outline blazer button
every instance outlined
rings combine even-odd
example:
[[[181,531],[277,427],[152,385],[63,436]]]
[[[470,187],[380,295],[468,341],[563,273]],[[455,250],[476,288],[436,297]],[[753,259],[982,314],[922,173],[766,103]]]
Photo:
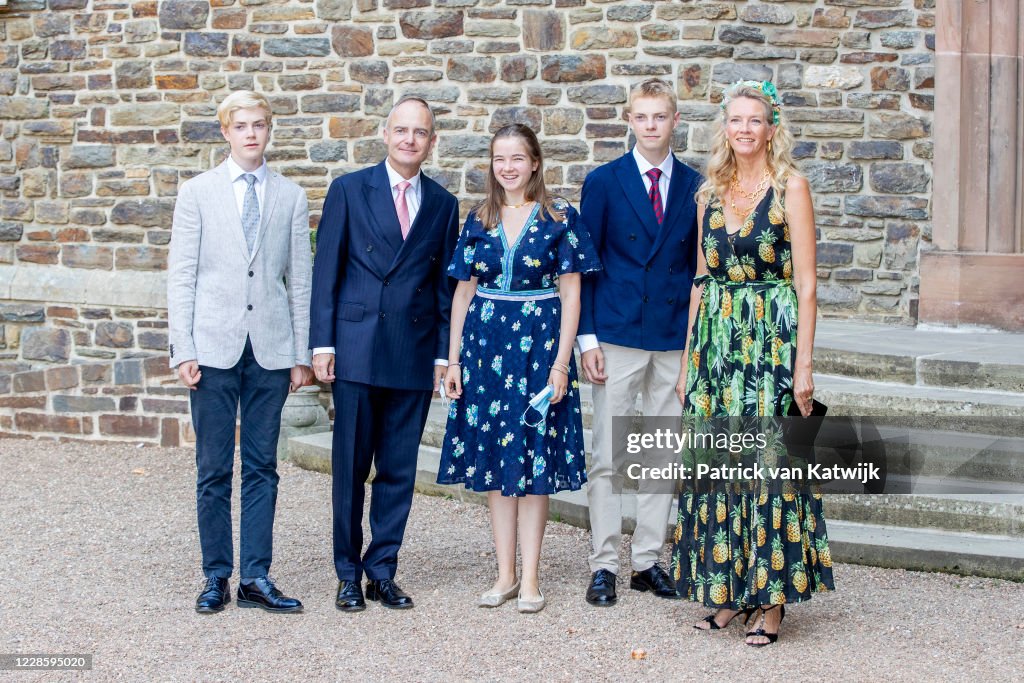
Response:
[[[247,311],[248,309],[249,311],[253,310],[253,307],[250,303],[247,307]]]
[[[674,298],[671,298],[667,300],[667,303],[670,305],[674,304]]]
[[[381,319],[385,319],[386,315],[385,312],[380,312],[379,314],[379,318]]]
[[[649,272],[652,270],[652,266],[648,265],[645,267],[645,271],[648,272]]]
[[[418,317],[413,317],[412,322],[414,323],[418,323]]]
[[[648,296],[644,296],[643,298],[643,302],[646,303],[650,302],[649,301],[649,297]]]
[[[372,252],[373,250],[373,245],[371,244],[372,245],[368,245],[366,249],[367,252]]]
[[[390,284],[389,280],[384,280],[382,284],[384,285],[382,286],[388,287]]]
[[[249,271],[248,274],[249,277],[253,277],[254,276],[254,272],[253,271]]]
[[[634,241],[637,239],[635,234],[630,234],[629,237],[629,239]]]
[[[417,287],[416,289],[416,293],[422,293],[422,289],[421,287]]]

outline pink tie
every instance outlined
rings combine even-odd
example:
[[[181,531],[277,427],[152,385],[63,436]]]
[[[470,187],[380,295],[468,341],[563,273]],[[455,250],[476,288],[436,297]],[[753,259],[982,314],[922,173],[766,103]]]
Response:
[[[395,202],[397,215],[401,228],[403,240],[407,238],[410,228],[410,219],[405,192],[410,186],[409,181],[402,181],[396,185],[398,192]]]

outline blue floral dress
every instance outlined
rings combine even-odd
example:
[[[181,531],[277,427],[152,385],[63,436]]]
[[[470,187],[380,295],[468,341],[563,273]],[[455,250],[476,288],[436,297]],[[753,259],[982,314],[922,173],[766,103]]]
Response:
[[[546,495],[562,490],[579,490],[587,478],[577,370],[571,359],[568,390],[563,400],[549,408],[544,420],[532,409],[523,421],[530,399],[544,389],[557,352],[562,306],[555,287],[558,274],[598,271],[601,267],[591,240],[575,209],[562,201],[555,206],[566,216],[562,222],[549,217],[536,205],[514,245],[508,245],[503,229],[486,230],[473,211],[467,218],[448,274],[462,281],[478,278],[477,292],[469,306],[461,342],[463,396],[451,403],[437,481],[442,484],[462,484],[475,491],[499,490],[503,496]]]

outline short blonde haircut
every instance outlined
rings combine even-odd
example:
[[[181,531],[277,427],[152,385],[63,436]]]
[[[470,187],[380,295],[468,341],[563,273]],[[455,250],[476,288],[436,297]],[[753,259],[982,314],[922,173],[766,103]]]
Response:
[[[630,110],[636,98],[643,97],[653,98],[658,97],[664,97],[670,102],[673,112],[678,111],[677,101],[677,97],[673,86],[663,79],[655,78],[650,78],[634,85],[630,90],[628,102]]]
[[[259,108],[265,112],[267,125],[270,125],[272,120],[272,110],[269,102],[264,95],[253,91],[241,90],[232,93],[225,98],[217,108],[217,117],[222,127],[227,128],[232,122],[234,113],[240,109]]]

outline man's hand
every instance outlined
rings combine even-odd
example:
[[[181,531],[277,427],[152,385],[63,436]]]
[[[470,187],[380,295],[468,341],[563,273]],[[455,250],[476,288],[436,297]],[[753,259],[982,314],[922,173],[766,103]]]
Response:
[[[197,385],[201,378],[201,373],[197,360],[190,360],[182,363],[178,365],[177,369],[179,380],[188,388],[193,391],[197,389]]]
[[[314,380],[314,373],[310,367],[303,365],[296,365],[290,371],[290,378],[289,391],[293,392],[304,386],[312,385]]]
[[[335,362],[335,355],[327,353],[313,355],[313,369],[316,379],[322,382],[330,383],[335,380],[334,370]]]
[[[599,347],[589,350],[583,353],[581,359],[584,372],[587,378],[592,384],[603,385],[607,379],[605,372],[605,364],[603,352]]]
[[[447,371],[447,367],[439,364],[434,364],[433,383],[433,390],[441,396],[443,391],[443,384]]]

